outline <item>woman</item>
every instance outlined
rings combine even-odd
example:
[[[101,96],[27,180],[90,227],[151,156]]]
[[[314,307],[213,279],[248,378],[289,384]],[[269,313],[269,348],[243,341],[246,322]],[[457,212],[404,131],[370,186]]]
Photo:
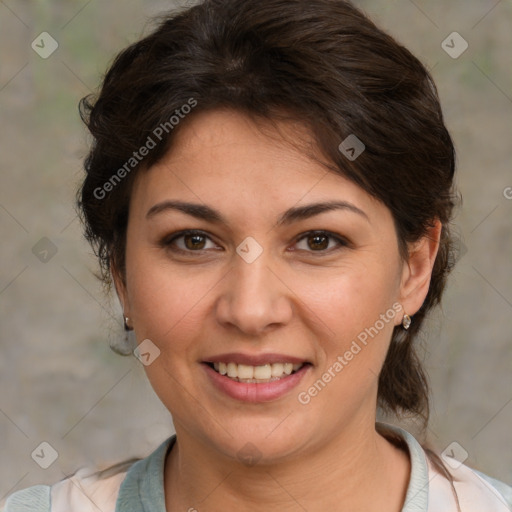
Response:
[[[114,285],[124,312],[125,329],[135,331],[138,356],[156,393],[172,415],[176,432],[145,459],[128,461],[103,472],[80,471],[54,485],[29,487],[8,497],[5,512],[25,510],[58,511],[178,511],[357,510],[386,512],[439,511],[507,511],[512,503],[512,488],[453,459],[443,459],[403,429],[376,421],[377,408],[399,415],[411,414],[428,423],[428,385],[414,343],[427,313],[439,303],[454,258],[449,226],[457,196],[453,184],[455,156],[432,79],[420,62],[349,3],[341,0],[209,0],[163,21],[152,34],[121,52],[106,75],[98,98],[82,100],[82,116],[95,140],[85,164],[87,174],[77,197],[86,235],[98,255],[104,283]]]

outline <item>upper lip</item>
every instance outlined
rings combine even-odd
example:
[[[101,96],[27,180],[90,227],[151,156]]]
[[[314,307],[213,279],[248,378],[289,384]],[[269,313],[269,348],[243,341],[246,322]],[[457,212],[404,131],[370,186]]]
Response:
[[[208,357],[203,360],[203,362],[216,363],[221,363],[219,362],[242,364],[253,366],[257,366],[275,363],[288,363],[297,364],[308,363],[308,361],[303,358],[296,357],[284,354],[272,353],[268,353],[253,355],[241,353],[226,353]]]

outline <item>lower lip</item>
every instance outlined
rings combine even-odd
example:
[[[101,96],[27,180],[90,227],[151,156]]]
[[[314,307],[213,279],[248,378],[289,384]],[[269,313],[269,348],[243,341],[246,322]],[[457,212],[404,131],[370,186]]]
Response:
[[[290,375],[271,382],[261,383],[245,383],[236,381],[217,372],[206,363],[202,363],[202,365],[213,384],[217,389],[234,399],[253,403],[274,401],[280,398],[297,386],[307,372],[311,369],[311,364],[306,364],[296,372]]]

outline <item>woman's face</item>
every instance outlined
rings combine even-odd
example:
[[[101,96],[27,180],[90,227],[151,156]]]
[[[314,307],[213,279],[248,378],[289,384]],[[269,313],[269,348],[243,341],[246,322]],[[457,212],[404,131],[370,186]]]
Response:
[[[133,326],[141,347],[147,375],[157,395],[172,414],[176,429],[230,457],[240,457],[248,441],[256,448],[259,457],[272,461],[312,449],[349,429],[363,429],[374,425],[378,377],[394,327],[402,322],[403,309],[411,314],[420,307],[428,287],[415,292],[409,268],[400,261],[391,211],[353,183],[333,173],[284,142],[277,133],[265,136],[246,116],[229,110],[202,113],[183,126],[170,153],[158,164],[137,176],[131,198],[126,254],[126,289],[116,280],[125,312]],[[308,136],[299,126],[280,125],[287,137]],[[268,378],[307,362],[294,374],[264,384]],[[257,378],[257,382],[239,382],[221,373],[225,371],[243,378]],[[337,202],[341,206],[329,210],[312,204]],[[190,203],[187,214],[171,202]],[[196,234],[180,235],[182,230],[197,230]],[[209,363],[221,363],[216,372]]]

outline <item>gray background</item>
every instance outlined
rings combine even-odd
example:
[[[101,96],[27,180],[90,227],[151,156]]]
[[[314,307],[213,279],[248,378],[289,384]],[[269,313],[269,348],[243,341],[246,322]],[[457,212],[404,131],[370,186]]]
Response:
[[[94,89],[115,53],[150,29],[147,18],[175,4],[161,1],[94,0],[58,1],[0,0],[0,230],[2,235],[0,277],[0,500],[7,494],[36,483],[54,483],[83,465],[103,466],[131,456],[145,456],[173,431],[171,418],[150,387],[140,363],[133,357],[124,358],[111,352],[108,345],[122,339],[121,313],[114,297],[105,297],[95,276],[96,262],[83,238],[73,208],[74,193],[81,177],[81,163],[89,142],[77,113],[77,100]],[[512,111],[512,3],[494,0],[450,1],[355,1],[431,69],[440,93],[447,123],[458,150],[458,184],[465,201],[455,221],[463,241],[463,254],[451,278],[442,309],[432,317],[423,341],[433,390],[433,409],[428,438],[440,452],[455,440],[469,453],[466,463],[512,485],[512,351],[510,323],[512,316],[511,227],[512,191],[511,155]],[[30,456],[43,440],[51,444],[60,456],[48,469],[41,469]],[[459,32],[470,46],[457,60],[449,56],[440,45],[453,30]],[[58,40],[59,48],[47,59],[42,59],[30,45],[43,30]],[[49,248],[45,263],[33,253]]]

